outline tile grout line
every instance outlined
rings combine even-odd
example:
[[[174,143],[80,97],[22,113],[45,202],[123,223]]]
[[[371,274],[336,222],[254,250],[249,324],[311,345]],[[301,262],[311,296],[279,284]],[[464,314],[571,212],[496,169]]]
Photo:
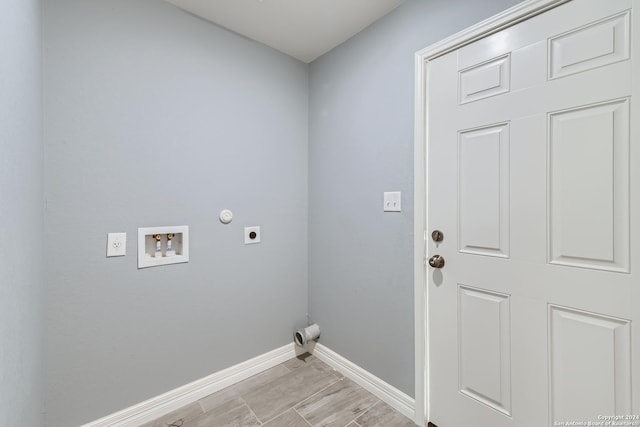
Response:
[[[251,412],[256,418],[261,425],[267,424],[274,420],[289,410],[294,408],[297,405],[301,403],[299,402],[297,403],[278,414],[273,416],[272,418],[267,419],[263,421],[258,416],[253,410],[249,404],[244,398],[243,395],[251,392],[244,393],[238,393],[238,397],[245,403]],[[276,366],[282,366],[289,371],[285,376],[293,372],[298,369],[292,369],[284,365],[287,361],[286,361]],[[314,363],[318,360],[315,360],[311,362],[308,364],[310,365]],[[337,383],[335,381],[328,385]],[[261,387],[267,384],[269,384],[266,383],[260,386]],[[328,387],[328,386],[321,390],[321,391]]]
[[[272,421],[282,415],[286,412],[291,409],[295,410],[296,406],[298,406],[327,389],[328,388],[342,380],[343,379],[337,379],[337,377],[336,376],[336,380],[330,383],[322,389],[303,400],[294,404],[294,405],[288,408],[282,412],[276,415],[272,418],[268,420],[265,421],[265,424]]]
[[[359,425],[357,422],[357,419],[363,416],[370,411],[375,407],[379,405],[384,402],[380,399],[378,399],[378,401],[372,405],[365,411],[361,414],[354,420],[355,423]]]
[[[303,415],[299,413],[295,407],[291,408],[294,412],[298,414],[309,426],[313,427],[313,426]]]
[[[321,393],[330,387],[334,385],[343,380],[343,378],[339,380],[336,376],[336,380],[328,384],[327,386],[315,393],[303,400],[299,402],[292,407],[293,408],[295,409],[296,407],[301,405],[305,402],[312,398]]]
[[[247,407],[252,415],[253,415],[258,422],[260,426],[261,426],[272,420],[262,421],[257,415],[246,400],[245,401],[244,396],[248,392],[243,392],[237,391],[237,395],[236,398],[240,399],[243,403],[243,405]],[[295,371],[284,364],[288,361],[279,364],[270,369],[272,369],[278,366],[282,366],[284,368],[288,371],[285,375]],[[266,383],[259,386],[258,388],[264,386],[275,379],[271,379],[270,381]],[[204,413],[206,413],[203,408],[200,402],[200,406]],[[252,378],[252,377],[238,383],[239,384]],[[227,388],[235,387],[235,384]],[[249,390],[253,390],[257,387],[253,387]]]
[[[282,415],[289,410],[294,409],[298,405],[303,402],[307,400],[308,398],[300,402],[296,403],[292,406],[286,409],[282,412],[276,415],[269,419],[262,421],[255,413],[247,401],[243,397],[244,393],[239,393],[238,397],[242,400],[254,415],[258,421],[263,425],[268,423],[272,421]],[[309,397],[309,398],[325,390],[325,389],[341,380],[341,378],[339,378],[332,373],[330,374],[337,380],[330,383],[325,387],[316,393]],[[284,365],[285,361],[279,365],[281,365],[290,372],[286,374],[296,371]],[[316,362],[325,364],[318,359],[315,359],[309,363],[308,367]]]
[[[382,401],[378,398],[377,397],[377,401],[368,407],[363,412],[359,414],[353,419],[348,423],[346,425],[347,427],[350,423],[354,423],[359,426],[357,419],[358,419],[365,414],[370,410],[381,402]]]
[[[240,395],[239,398],[249,410],[251,413],[260,424],[260,426],[264,425],[266,423],[262,421],[253,410],[246,400]]]

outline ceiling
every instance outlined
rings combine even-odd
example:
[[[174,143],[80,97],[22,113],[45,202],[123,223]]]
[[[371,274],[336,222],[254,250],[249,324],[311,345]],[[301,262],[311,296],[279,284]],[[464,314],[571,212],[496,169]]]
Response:
[[[315,59],[351,37],[372,23],[402,4],[406,0],[166,0],[176,6],[225,28],[260,42],[307,63]]]

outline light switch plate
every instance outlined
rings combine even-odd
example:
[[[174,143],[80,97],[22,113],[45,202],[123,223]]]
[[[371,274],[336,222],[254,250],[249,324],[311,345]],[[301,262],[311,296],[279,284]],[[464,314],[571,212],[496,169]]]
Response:
[[[401,212],[401,192],[384,192],[384,212]]]
[[[107,257],[113,257],[122,256],[126,255],[126,232],[121,233],[108,233],[107,240]]]

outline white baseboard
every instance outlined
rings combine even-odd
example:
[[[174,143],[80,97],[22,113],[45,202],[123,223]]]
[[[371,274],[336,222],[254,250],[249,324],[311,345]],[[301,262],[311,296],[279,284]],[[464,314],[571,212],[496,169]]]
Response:
[[[307,350],[311,352],[319,359],[376,396],[399,412],[413,420],[416,414],[414,399],[321,344],[312,345],[305,349],[298,348],[292,343],[279,348],[170,391],[161,395],[84,425],[80,427],[135,427],[161,417],[173,411],[284,362]]]
[[[335,369],[398,411],[412,420],[416,421],[416,409],[415,400],[409,396],[345,358],[326,347],[321,344],[316,344],[311,352],[319,359]]]
[[[81,426],[82,427],[136,427],[142,424],[159,418],[183,406],[187,405],[218,391],[286,361],[296,356],[296,345],[292,343],[208,376],[113,414]]]

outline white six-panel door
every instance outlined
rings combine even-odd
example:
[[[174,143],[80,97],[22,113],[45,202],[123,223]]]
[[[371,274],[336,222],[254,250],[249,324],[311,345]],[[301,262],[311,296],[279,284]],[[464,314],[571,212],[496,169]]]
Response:
[[[530,427],[557,426],[567,422],[604,423],[612,416],[628,416],[630,425],[640,426],[640,399],[639,296],[640,152],[637,78],[634,74],[633,44],[640,41],[633,28],[632,0],[574,0],[428,62],[427,94],[428,256],[441,255],[446,262],[443,268],[428,267],[429,377],[430,421],[441,427]],[[442,242],[434,242],[429,235],[436,229],[444,233]]]

